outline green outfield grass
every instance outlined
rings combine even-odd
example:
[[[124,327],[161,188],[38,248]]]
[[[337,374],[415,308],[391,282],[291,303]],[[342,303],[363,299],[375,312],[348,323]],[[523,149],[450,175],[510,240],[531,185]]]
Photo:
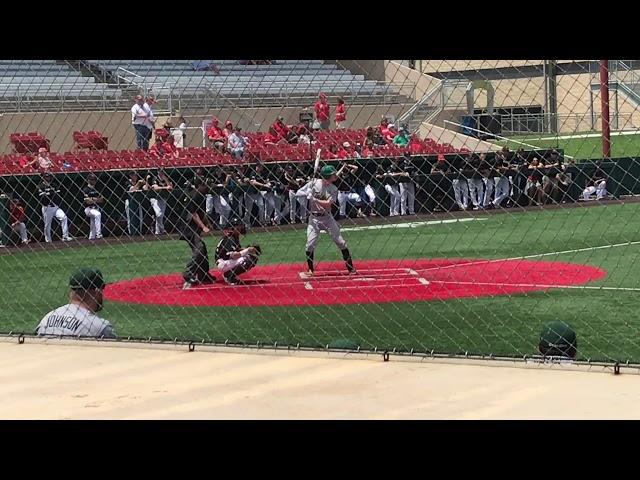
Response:
[[[640,361],[640,318],[637,307],[638,292],[578,290],[569,289],[501,297],[425,302],[312,307],[202,308],[163,307],[107,303],[102,315],[113,322],[120,336],[169,339],[291,344],[322,346],[337,339],[351,338],[365,348],[392,348],[457,353],[481,353],[499,355],[534,354],[540,329],[545,322],[558,318],[569,322],[578,332],[580,358]],[[640,240],[640,203],[489,215],[485,221],[344,233],[356,259],[407,258],[505,258]],[[24,251],[0,256],[0,293],[3,299],[0,311],[0,332],[32,332],[44,313],[66,302],[68,273],[77,266],[95,266],[101,268],[109,281],[180,271],[190,255],[183,241],[160,241],[68,248],[52,251]],[[640,287],[640,245],[551,256],[544,259],[593,265],[609,271],[607,277],[595,283],[611,287]],[[304,230],[247,235],[245,243],[259,242],[264,250],[261,263],[303,262]],[[339,260],[339,253],[324,235],[316,259]],[[217,238],[213,237],[207,241],[212,252]]]
[[[496,142],[502,145],[507,145],[510,149],[514,150],[521,147],[527,148],[517,142],[522,142],[540,148],[556,148],[563,149],[566,155],[573,157],[577,160],[595,160],[603,158],[601,137],[573,138],[555,138],[551,139],[549,134],[538,134],[529,136],[516,136],[510,137],[509,141]],[[611,157],[615,158],[640,156],[640,134],[633,135],[611,135]]]

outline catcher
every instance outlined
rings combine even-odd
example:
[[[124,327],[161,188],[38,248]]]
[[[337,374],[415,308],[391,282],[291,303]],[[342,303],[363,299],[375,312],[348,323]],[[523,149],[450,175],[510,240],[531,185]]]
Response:
[[[296,192],[296,196],[309,198],[310,213],[307,231],[306,252],[307,269],[306,276],[311,277],[314,273],[314,252],[321,230],[329,233],[332,239],[341,252],[350,276],[357,274],[346,242],[342,237],[339,225],[334,218],[331,211],[338,199],[338,188],[333,184],[337,179],[337,170],[332,166],[326,166],[321,169],[320,175],[323,179],[313,179],[303,187]]]
[[[256,265],[261,254],[261,249],[259,245],[254,245],[243,249],[240,244],[240,235],[246,234],[246,228],[244,223],[238,218],[232,218],[224,228],[222,238],[218,244],[215,253],[215,257],[216,263],[220,271],[222,271],[224,279],[229,285],[237,285],[242,283],[238,276],[250,270]]]

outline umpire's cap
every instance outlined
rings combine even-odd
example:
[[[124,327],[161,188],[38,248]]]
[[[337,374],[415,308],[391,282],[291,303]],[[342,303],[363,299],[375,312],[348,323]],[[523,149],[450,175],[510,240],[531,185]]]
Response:
[[[69,285],[72,290],[82,290],[97,289],[101,290],[105,288],[106,284],[104,281],[101,271],[97,269],[89,268],[80,268],[71,274],[69,281]]]
[[[539,346],[539,350],[542,355],[549,356],[560,356],[564,357],[575,358],[577,351],[577,337],[576,333],[571,326],[564,322],[556,320],[548,323],[544,326],[540,335]]]
[[[337,171],[334,166],[328,165],[322,168],[320,173],[321,173],[322,178],[327,179],[328,179],[337,173]]]
[[[246,226],[242,219],[241,219],[237,217],[233,217],[228,221],[224,228],[226,230],[235,230],[237,229],[240,233],[244,235],[246,232]]]

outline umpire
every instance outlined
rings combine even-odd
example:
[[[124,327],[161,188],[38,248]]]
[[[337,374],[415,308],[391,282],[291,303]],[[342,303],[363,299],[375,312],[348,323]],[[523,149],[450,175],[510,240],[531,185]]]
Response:
[[[210,188],[203,178],[196,177],[193,183],[192,190],[183,197],[182,204],[183,210],[180,223],[180,239],[187,242],[192,252],[191,260],[187,264],[183,276],[184,282],[183,289],[188,289],[199,284],[214,283],[215,279],[209,274],[209,260],[206,245],[201,236],[210,232],[209,221],[206,214],[206,196]]]

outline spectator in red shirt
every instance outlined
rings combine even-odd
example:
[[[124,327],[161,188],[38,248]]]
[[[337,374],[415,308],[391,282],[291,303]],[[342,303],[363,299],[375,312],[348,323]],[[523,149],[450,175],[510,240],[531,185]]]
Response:
[[[296,138],[296,134],[284,123],[284,117],[279,116],[272,126],[275,131],[279,137],[289,143],[295,143]]]
[[[218,125],[219,123],[218,119],[214,117],[212,120],[207,132],[207,136],[210,142],[212,142],[214,148],[219,151],[224,151],[227,139],[228,136],[225,136],[222,129],[220,129]]]
[[[10,212],[10,225],[13,231],[18,231],[21,239],[22,244],[25,245],[29,243],[28,234],[25,222],[26,217],[24,207],[20,205],[19,201],[15,198],[11,198],[9,206]]]
[[[335,119],[336,129],[340,129],[344,128],[344,122],[346,122],[346,115],[345,104],[344,99],[340,98],[338,100],[338,105],[336,106]]]
[[[314,123],[314,130],[328,130],[330,123],[330,108],[327,102],[325,93],[319,93],[319,100],[315,103],[314,107],[316,119]]]
[[[338,159],[345,159],[350,158],[353,156],[350,152],[350,146],[349,142],[344,142],[340,148],[339,147],[336,155]]]
[[[381,124],[380,133],[386,144],[392,144],[394,139],[398,132],[395,128],[395,124],[388,124],[385,119],[386,126]]]
[[[273,126],[271,127],[270,127],[268,132],[263,139],[264,144],[267,145],[274,145],[283,141],[283,138],[278,134]]]
[[[153,146],[149,151],[150,154],[158,156],[171,155],[177,156],[177,149],[175,146],[173,137],[168,137],[167,141],[165,141],[161,138],[158,138],[156,142]]]

